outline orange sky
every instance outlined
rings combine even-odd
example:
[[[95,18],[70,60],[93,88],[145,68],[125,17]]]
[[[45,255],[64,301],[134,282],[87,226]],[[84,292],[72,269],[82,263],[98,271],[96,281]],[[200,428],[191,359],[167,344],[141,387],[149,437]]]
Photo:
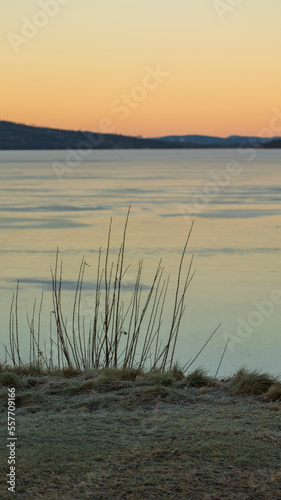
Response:
[[[281,111],[279,54],[281,45],[281,0],[225,0],[218,2],[210,0],[104,0],[100,3],[95,0],[14,0],[1,7],[1,78],[0,83],[1,119],[46,126],[62,128],[110,131],[117,133],[148,136],[159,136],[169,134],[202,134],[226,136],[233,134],[260,135],[262,129],[270,130],[275,109]],[[278,133],[277,120],[271,135],[281,135],[281,118]]]

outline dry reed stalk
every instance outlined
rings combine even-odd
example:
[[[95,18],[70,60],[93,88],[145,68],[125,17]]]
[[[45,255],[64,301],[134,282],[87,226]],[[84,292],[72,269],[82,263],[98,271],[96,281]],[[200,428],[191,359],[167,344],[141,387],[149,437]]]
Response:
[[[171,323],[168,338],[164,346],[160,335],[163,314],[170,278],[164,279],[164,268],[160,259],[146,296],[144,296],[141,280],[143,268],[143,260],[139,261],[138,268],[133,291],[125,306],[122,293],[123,279],[129,267],[125,267],[125,247],[130,210],[130,206],[125,220],[122,239],[116,263],[109,263],[112,227],[112,219],[110,219],[106,245],[104,267],[101,262],[103,252],[99,247],[94,302],[94,312],[88,328],[82,315],[81,306],[85,269],[88,265],[83,256],[80,266],[76,286],[72,311],[72,333],[70,338],[67,321],[64,317],[62,307],[62,260],[59,267],[59,252],[57,248],[54,271],[51,267],[53,311],[56,329],[56,342],[53,338],[52,327],[52,320],[50,316],[50,350],[48,359],[46,342],[42,353],[40,345],[41,338],[40,331],[43,293],[39,304],[37,334],[35,329],[36,300],[34,304],[31,320],[27,317],[30,333],[30,364],[40,364],[42,360],[47,369],[54,370],[57,365],[59,372],[65,368],[86,369],[111,368],[123,367],[129,369],[135,368],[143,369],[150,358],[151,370],[157,368],[164,372],[167,368],[172,369],[181,321],[185,310],[185,299],[187,290],[194,276],[192,255],[183,284],[182,277],[184,260],[193,227],[192,222],[180,259],[178,271]],[[6,350],[14,366],[22,364],[20,353],[18,326],[18,283],[16,291],[13,295],[9,323],[10,353]],[[195,361],[215,333],[216,329],[194,359],[188,365],[186,369]],[[57,349],[56,362],[54,358],[55,352],[54,345]],[[141,333],[143,333],[142,345],[140,339]],[[104,307],[100,307],[104,297]]]

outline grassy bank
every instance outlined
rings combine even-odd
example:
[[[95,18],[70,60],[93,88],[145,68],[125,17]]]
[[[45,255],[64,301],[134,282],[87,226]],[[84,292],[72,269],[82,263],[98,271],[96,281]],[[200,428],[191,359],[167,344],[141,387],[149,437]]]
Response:
[[[276,499],[281,498],[280,445],[281,385],[279,381],[266,374],[241,370],[233,377],[225,381],[210,379],[201,369],[185,375],[176,367],[167,373],[156,371],[147,373],[140,370],[103,370],[85,371],[65,370],[64,375],[38,373],[29,369],[6,370],[0,373],[0,396],[2,421],[1,442],[6,444],[7,387],[16,387],[17,486],[15,495],[6,493],[7,453],[1,453],[1,498],[41,499],[159,499],[220,499]]]

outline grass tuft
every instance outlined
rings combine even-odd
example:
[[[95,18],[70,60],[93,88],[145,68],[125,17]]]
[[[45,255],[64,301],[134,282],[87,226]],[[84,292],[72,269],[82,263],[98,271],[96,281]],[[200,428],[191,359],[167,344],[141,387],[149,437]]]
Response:
[[[271,385],[266,394],[266,399],[270,401],[281,401],[281,383],[277,383],[273,385]]]
[[[170,371],[170,374],[178,381],[184,380],[185,378],[184,372],[183,371],[178,364],[177,362]]]
[[[271,386],[277,384],[277,378],[267,373],[261,373],[257,370],[251,371],[245,368],[241,368],[236,374],[233,379],[234,389],[234,395],[260,395],[265,393],[269,390]]]
[[[22,384],[19,377],[18,378],[17,374],[10,371],[5,372],[0,374],[0,385],[7,387],[13,387],[17,388],[22,387]]]
[[[198,368],[186,376],[186,382],[189,387],[203,387],[207,386],[210,382],[211,378],[207,376],[207,372],[201,368]]]

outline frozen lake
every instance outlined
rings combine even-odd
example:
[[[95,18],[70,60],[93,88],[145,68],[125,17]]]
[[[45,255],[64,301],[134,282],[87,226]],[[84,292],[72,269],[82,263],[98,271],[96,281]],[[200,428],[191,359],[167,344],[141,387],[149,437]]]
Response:
[[[149,285],[158,262],[162,256],[166,274],[172,275],[163,322],[163,336],[168,328],[177,269],[181,253],[192,219],[195,223],[186,260],[186,269],[191,253],[195,253],[194,262],[196,273],[187,295],[187,308],[181,326],[176,356],[181,365],[194,356],[220,322],[221,327],[193,366],[205,366],[211,374],[215,372],[228,336],[230,340],[220,373],[224,375],[231,374],[242,365],[280,374],[281,344],[281,151],[225,150],[115,151],[96,151],[91,153],[58,151],[46,152],[15,152],[1,151],[0,156],[0,182],[1,328],[1,343],[8,343],[9,310],[12,296],[18,278],[20,282],[19,305],[19,330],[24,352],[28,360],[28,330],[25,314],[27,310],[31,313],[34,297],[40,298],[41,289],[46,291],[42,314],[42,337],[49,337],[49,319],[52,306],[50,288],[50,266],[54,265],[56,248],[59,247],[64,264],[65,294],[65,309],[70,311],[74,288],[82,256],[85,255],[89,267],[86,271],[82,308],[88,316],[92,308],[92,285],[95,281],[95,271],[99,246],[106,247],[109,219],[113,217],[112,247],[116,257],[128,206],[132,206],[127,235],[126,262],[131,265],[126,276],[128,292],[133,286],[139,259],[144,258],[143,285]]]

